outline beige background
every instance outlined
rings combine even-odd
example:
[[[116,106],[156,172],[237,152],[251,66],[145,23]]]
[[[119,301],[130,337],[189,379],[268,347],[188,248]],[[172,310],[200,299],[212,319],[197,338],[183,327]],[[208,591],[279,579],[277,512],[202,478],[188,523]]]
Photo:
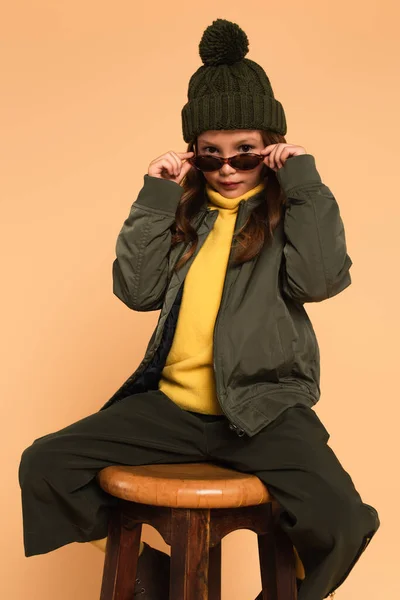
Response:
[[[2,540],[1,598],[12,600],[93,600],[98,598],[104,554],[89,544],[70,544],[44,556],[23,557],[21,507],[17,473],[21,452],[38,436],[61,428],[98,410],[140,362],[159,313],[137,313],[128,309],[112,293],[111,269],[117,235],[140,189],[150,161],[168,150],[184,151],[179,113],[186,100],[188,78],[201,64],[197,49],[203,31],[216,17],[234,20],[245,30],[251,43],[248,57],[260,63],[270,77],[274,92],[285,108],[288,125],[287,142],[302,145],[316,158],[317,169],[339,202],[346,229],[349,254],[353,261],[351,287],[332,300],[306,306],[321,345],[322,396],[316,410],[331,434],[330,444],[366,502],[378,508],[382,524],[378,534],[337,594],[338,600],[394,600],[399,597],[397,540],[398,535],[399,337],[399,148],[398,9],[395,1],[277,2],[134,2],[15,0],[2,6],[1,45],[1,222],[2,292],[1,296]],[[239,531],[226,537],[223,544],[223,600],[253,600],[260,588],[256,535],[249,531]],[[168,548],[155,531],[146,527],[143,538],[166,552]]]

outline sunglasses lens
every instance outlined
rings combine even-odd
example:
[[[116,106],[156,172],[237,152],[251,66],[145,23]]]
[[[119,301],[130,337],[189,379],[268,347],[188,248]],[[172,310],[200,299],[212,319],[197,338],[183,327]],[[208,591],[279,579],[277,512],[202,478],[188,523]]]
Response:
[[[221,161],[217,157],[209,156],[197,156],[193,158],[193,164],[199,169],[203,171],[213,171],[217,170],[221,168]]]
[[[241,170],[249,170],[253,169],[259,165],[260,161],[259,157],[253,154],[240,154],[232,159],[231,163],[233,168]]]

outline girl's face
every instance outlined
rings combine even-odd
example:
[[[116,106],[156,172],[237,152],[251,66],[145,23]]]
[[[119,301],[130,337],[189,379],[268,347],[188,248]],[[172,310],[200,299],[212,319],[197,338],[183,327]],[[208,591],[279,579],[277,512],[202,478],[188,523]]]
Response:
[[[259,153],[264,149],[264,145],[261,134],[258,130],[249,130],[239,129],[237,130],[210,130],[203,132],[198,136],[196,154],[209,154],[215,156],[228,158],[240,153]],[[235,198],[245,193],[253,188],[261,182],[262,176],[261,172],[265,163],[261,162],[255,169],[246,171],[236,170],[228,164],[224,164],[222,168],[216,171],[210,172],[203,172],[204,177],[210,186],[227,198]],[[239,183],[231,189],[223,185],[226,182]]]

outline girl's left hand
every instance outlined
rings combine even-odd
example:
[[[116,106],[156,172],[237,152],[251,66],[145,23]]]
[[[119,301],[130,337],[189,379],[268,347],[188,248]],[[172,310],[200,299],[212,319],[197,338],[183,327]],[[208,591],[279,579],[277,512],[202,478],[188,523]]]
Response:
[[[260,153],[262,155],[266,155],[263,162],[270,168],[274,170],[275,172],[283,166],[288,158],[302,154],[306,154],[305,148],[297,145],[281,143],[267,145]]]

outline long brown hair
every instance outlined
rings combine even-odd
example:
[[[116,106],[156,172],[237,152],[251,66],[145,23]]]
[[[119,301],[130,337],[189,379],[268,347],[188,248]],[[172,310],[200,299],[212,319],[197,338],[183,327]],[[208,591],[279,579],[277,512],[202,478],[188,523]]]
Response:
[[[282,217],[282,206],[286,200],[274,171],[264,164],[261,173],[265,183],[265,201],[258,204],[251,212],[247,220],[237,234],[232,237],[235,245],[235,251],[233,255],[233,264],[239,265],[258,255],[265,243],[271,243],[274,230]],[[198,235],[190,221],[204,203],[204,195],[206,180],[202,172],[197,169],[190,169],[181,184],[184,190],[176,212],[175,221],[171,229],[172,233],[171,248],[183,241],[187,243],[192,242],[191,246],[175,265],[174,270],[179,270],[194,253],[198,243]],[[286,143],[285,136],[270,131],[260,130],[261,135],[265,146],[277,143]],[[188,143],[187,152],[193,151],[197,140]]]

